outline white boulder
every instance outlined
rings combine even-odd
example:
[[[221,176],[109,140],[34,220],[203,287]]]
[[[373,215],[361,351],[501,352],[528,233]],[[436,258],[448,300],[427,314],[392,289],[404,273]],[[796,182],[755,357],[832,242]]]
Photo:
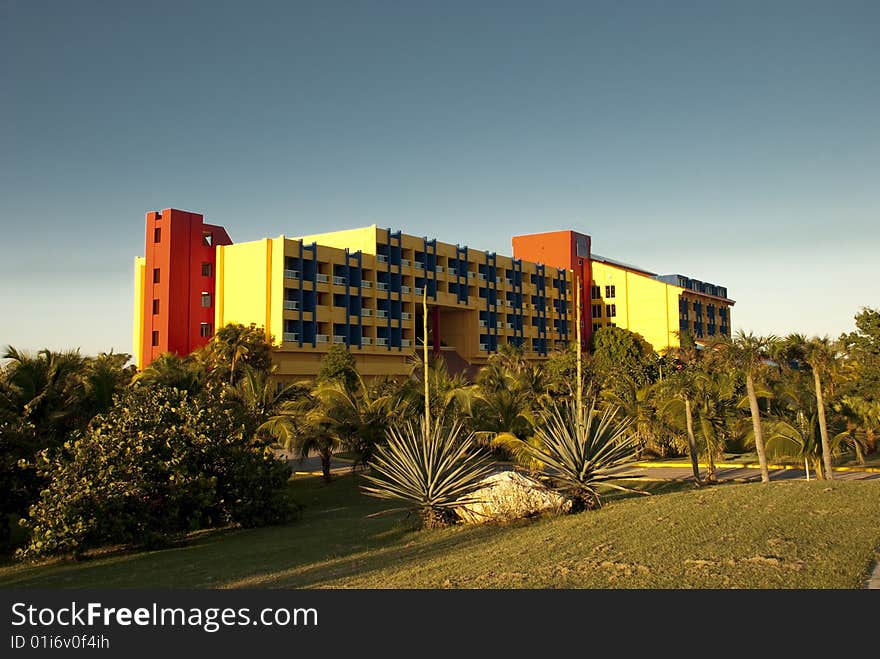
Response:
[[[547,487],[539,481],[514,471],[502,471],[491,474],[482,480],[483,486],[469,497],[473,502],[458,506],[455,510],[464,523],[475,524],[496,521],[504,521],[533,516],[544,513],[567,513],[571,506],[570,500]]]

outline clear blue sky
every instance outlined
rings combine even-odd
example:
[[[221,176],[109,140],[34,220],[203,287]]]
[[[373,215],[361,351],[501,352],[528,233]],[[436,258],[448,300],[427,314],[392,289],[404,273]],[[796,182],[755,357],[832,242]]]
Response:
[[[131,351],[132,258],[143,253],[145,211],[173,207],[204,213],[207,221],[225,225],[234,241],[372,224],[509,254],[512,234],[566,228],[590,233],[596,252],[663,273],[680,273],[725,285],[736,300],[733,326],[766,333],[836,334],[849,328],[860,306],[880,306],[880,2],[860,2],[472,2],[156,2],[0,0],[0,345]]]

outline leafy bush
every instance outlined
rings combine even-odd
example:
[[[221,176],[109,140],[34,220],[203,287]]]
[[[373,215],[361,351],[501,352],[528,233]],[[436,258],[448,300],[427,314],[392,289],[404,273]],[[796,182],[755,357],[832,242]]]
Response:
[[[456,520],[455,506],[471,501],[471,495],[481,486],[480,481],[492,472],[492,466],[485,454],[475,448],[471,436],[460,438],[461,424],[455,423],[449,428],[439,422],[426,434],[423,420],[419,426],[409,423],[401,427],[393,427],[389,430],[387,443],[378,447],[370,464],[371,474],[364,477],[373,485],[364,487],[365,494],[379,498],[406,501],[406,508],[418,511],[422,525],[427,528],[444,526]]]
[[[33,531],[30,543],[21,554],[27,557],[70,552],[77,554],[90,547],[118,543],[149,546],[163,545],[192,530],[218,525],[235,524],[250,526],[280,521],[289,513],[282,491],[290,473],[288,467],[274,458],[264,446],[247,441],[230,412],[211,407],[206,400],[192,400],[186,392],[174,389],[137,387],[125,392],[107,414],[96,418],[90,429],[66,444],[63,459],[46,451],[41,454],[40,471],[50,482],[23,523]]]

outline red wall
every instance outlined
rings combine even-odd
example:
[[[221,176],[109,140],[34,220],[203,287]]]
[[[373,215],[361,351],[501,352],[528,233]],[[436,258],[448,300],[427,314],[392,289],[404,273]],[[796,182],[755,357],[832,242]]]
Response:
[[[516,236],[512,237],[513,254],[516,258],[574,271],[576,277],[580,277],[582,288],[581,307],[581,326],[584,349],[588,348],[592,333],[591,310],[591,237],[585,234],[565,230],[561,231]],[[586,244],[586,253],[582,257],[577,254],[577,237],[582,237]]]
[[[145,257],[146,263],[143,307],[144,329],[142,340],[143,367],[147,365],[160,354],[167,352],[185,355],[208,342],[209,337],[201,337],[201,322],[209,323],[213,332],[215,293],[215,246],[233,244],[223,227],[203,223],[203,215],[173,209],[165,209],[160,212],[146,213]],[[211,307],[201,307],[201,295],[203,291],[211,294]],[[211,276],[202,276],[202,263],[211,263]],[[152,346],[152,331],[159,331],[159,345]],[[153,283],[153,272],[156,267],[160,270],[160,283]],[[153,299],[159,299],[159,314],[153,314]],[[160,240],[156,243],[154,231],[161,228]],[[210,236],[210,244],[205,243],[205,235]]]

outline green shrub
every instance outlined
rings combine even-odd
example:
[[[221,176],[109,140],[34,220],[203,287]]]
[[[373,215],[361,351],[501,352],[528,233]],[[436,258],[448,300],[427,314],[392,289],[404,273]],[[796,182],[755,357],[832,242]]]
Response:
[[[158,387],[133,388],[120,397],[108,413],[96,419],[90,430],[66,443],[64,457],[42,452],[40,469],[50,482],[23,522],[32,532],[30,544],[20,554],[26,557],[73,552],[108,544],[161,546],[195,529],[230,524],[249,526],[284,520],[288,512],[282,490],[289,476],[289,467],[275,459],[266,448],[245,438],[229,413],[202,400],[192,400],[185,391]]]

